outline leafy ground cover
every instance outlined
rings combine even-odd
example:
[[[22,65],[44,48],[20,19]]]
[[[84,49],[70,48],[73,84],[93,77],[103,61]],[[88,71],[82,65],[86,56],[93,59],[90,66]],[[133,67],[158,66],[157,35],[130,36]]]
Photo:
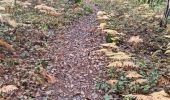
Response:
[[[26,1],[17,1],[15,7],[13,1],[14,0],[0,0],[0,62],[1,60],[0,67],[0,98],[3,100],[11,100],[16,99],[27,100],[31,99],[40,100],[103,100],[111,100],[115,99],[126,100],[161,100],[169,100],[170,75],[169,70],[170,58],[169,51],[170,41],[169,36],[170,32],[168,23],[167,28],[160,27],[160,22],[162,18],[162,13],[166,3],[158,0],[159,4],[151,2],[146,2],[135,0],[89,0],[82,2],[78,0],[76,4],[68,2],[64,0],[57,0],[57,2],[46,1],[38,5],[33,5]]]
[[[164,98],[166,100],[170,99],[160,95],[158,96],[152,96],[152,93],[157,91],[164,90],[164,94],[169,93],[166,86],[170,85],[169,84],[169,55],[167,52],[168,50],[169,38],[166,37],[169,36],[168,28],[163,28],[159,26],[161,19],[161,12],[163,12],[164,3],[161,4],[154,7],[146,3],[142,4],[136,1],[130,1],[132,0],[124,1],[114,1],[106,0],[105,2],[98,0],[94,0],[103,11],[98,12],[98,18],[100,22],[100,27],[103,33],[106,34],[106,44],[101,44],[102,48],[101,48],[100,52],[104,52],[110,58],[112,62],[108,65],[108,78],[104,81],[98,81],[96,85],[99,90],[103,90],[105,95],[105,100],[111,100],[115,97],[114,93],[122,94],[125,96],[128,94],[134,94],[129,97],[123,98],[126,100],[136,99],[149,100],[160,100],[160,98]],[[151,97],[142,95],[138,94],[150,94]]]
[[[63,77],[68,77],[64,72],[68,70],[66,65],[62,65],[69,61],[62,61],[66,58],[73,57],[67,54],[72,53],[69,50],[65,51],[68,47],[72,48],[72,43],[74,39],[74,35],[78,36],[77,32],[77,28],[73,29],[73,33],[68,33],[70,28],[68,26],[72,27],[72,22],[77,21],[80,17],[89,15],[94,11],[87,5],[83,3],[73,4],[68,4],[67,2],[61,1],[52,4],[47,2],[33,7],[30,3],[17,1],[17,5],[13,6],[13,1],[1,1],[1,6],[2,10],[1,17],[1,50],[1,93],[1,99],[27,99],[50,99],[53,91],[56,89],[65,93],[64,88],[71,85],[73,87],[71,83],[67,82],[64,83],[64,86],[60,87],[63,80],[67,80]],[[57,98],[61,99],[66,97],[59,94],[53,98]],[[47,89],[52,85],[57,84],[58,86],[54,86],[53,89]],[[57,77],[62,79],[57,83]],[[73,94],[69,94],[70,98],[72,98]],[[69,36],[65,36],[67,32],[68,34]],[[65,45],[70,42],[70,45]],[[72,34],[73,37],[69,37]],[[55,91],[54,95],[58,91]],[[81,37],[81,35],[77,37]],[[74,60],[72,63],[74,64]]]

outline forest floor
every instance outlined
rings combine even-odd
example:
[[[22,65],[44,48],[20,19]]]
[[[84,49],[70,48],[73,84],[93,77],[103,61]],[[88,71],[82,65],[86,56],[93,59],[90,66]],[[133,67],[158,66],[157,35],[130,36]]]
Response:
[[[10,17],[16,20],[21,26],[15,27],[15,24],[12,20],[4,18],[0,16],[0,21],[5,20],[1,25],[0,37],[8,43],[2,42],[6,45],[2,45],[0,57],[1,62],[0,65],[0,80],[1,92],[0,99],[5,100],[26,100],[30,99],[41,100],[108,100],[116,99],[133,100],[132,97],[144,100],[159,100],[159,98],[163,98],[166,100],[170,100],[166,93],[170,90],[169,88],[164,89],[165,85],[169,86],[170,82],[170,74],[168,70],[170,62],[168,49],[169,37],[169,30],[159,27],[160,13],[153,12],[151,8],[146,5],[139,6],[132,1],[128,2],[107,1],[103,2],[100,0],[91,1],[87,0],[85,3],[70,6],[62,2],[58,2],[58,6],[52,5],[59,13],[37,13],[37,10],[41,11],[41,9],[34,10],[26,8],[21,5],[17,6],[15,11],[11,8],[6,12],[2,13],[5,17],[6,13],[11,13]],[[7,5],[3,1],[1,9]],[[53,9],[42,5],[44,8]],[[9,44],[13,45],[11,48]]]
[[[96,91],[95,83],[97,79],[100,76],[104,73],[107,65],[108,65],[108,61],[106,56],[102,53],[97,53],[96,50],[98,50],[101,43],[105,43],[105,37],[95,32],[97,30],[98,24],[96,13],[98,12],[94,9],[92,14],[82,17],[77,20],[75,20],[72,24],[65,28],[62,35],[60,34],[56,36],[53,39],[50,44],[50,50],[45,57],[50,57],[54,58],[50,69],[57,79],[57,81],[53,86],[49,88],[51,92],[52,91],[50,95],[52,96],[53,100],[83,100],[87,99],[94,100],[98,100],[102,99],[101,95]]]

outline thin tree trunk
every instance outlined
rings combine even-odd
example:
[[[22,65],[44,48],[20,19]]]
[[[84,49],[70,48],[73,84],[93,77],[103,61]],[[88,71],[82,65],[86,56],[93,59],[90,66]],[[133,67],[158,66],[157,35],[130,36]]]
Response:
[[[18,0],[14,0],[14,6],[16,6],[16,1]]]

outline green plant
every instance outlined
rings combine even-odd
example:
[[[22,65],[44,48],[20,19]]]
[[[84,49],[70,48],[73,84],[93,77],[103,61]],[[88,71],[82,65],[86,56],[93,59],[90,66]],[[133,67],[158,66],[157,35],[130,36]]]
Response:
[[[77,12],[76,15],[79,16],[83,16],[83,13],[81,12]]]
[[[152,4],[157,3],[158,4],[162,4],[160,3],[167,1],[165,0],[138,0],[139,3],[143,3]]]
[[[155,30],[155,31],[160,33],[165,31],[165,28],[163,27],[157,27]],[[162,26],[163,26],[163,25],[162,24]]]
[[[136,100],[136,97],[124,97],[123,100]]]
[[[74,0],[76,4],[77,3],[79,3],[83,0]]]
[[[139,84],[135,84],[131,86],[130,87],[130,92],[134,93],[138,93],[140,90],[140,85]]]
[[[144,3],[148,4],[152,7],[160,5],[165,2],[167,1],[165,0],[138,0],[139,3]]]
[[[150,85],[146,85],[139,87],[141,88],[141,92],[145,94],[149,93],[149,91],[151,87]]]
[[[155,65],[157,64],[151,63],[152,62],[148,60],[144,60],[139,63],[141,64],[139,64],[142,69],[143,70],[139,71],[140,74],[146,78],[147,78],[148,81],[145,85],[141,86],[140,87],[140,91],[145,94],[150,92],[150,88],[156,86],[156,85],[158,81],[162,75],[159,70],[157,66]],[[146,71],[143,71],[144,70]]]
[[[127,84],[123,81],[119,80],[115,86],[114,88],[116,92],[120,93],[124,92],[125,88],[125,84]]]
[[[111,17],[111,19],[108,23],[110,27],[115,29],[118,25],[118,23],[119,23],[117,19],[113,17],[112,19]]]
[[[83,0],[68,0],[68,2],[72,4],[77,3],[79,3]]]
[[[39,72],[41,69],[42,68],[46,67],[45,68],[48,66],[48,61],[46,60],[40,60],[42,61],[38,61],[38,63],[36,63],[35,67],[35,71]]]
[[[151,86],[155,86],[157,82],[161,76],[160,71],[159,73],[158,69],[155,68],[152,72],[149,73],[149,79],[148,77],[149,83]]]
[[[139,73],[143,76],[147,78],[148,78],[149,84],[153,84],[152,85],[156,84],[158,80],[161,76],[161,73],[159,71],[157,66],[156,65],[156,64],[150,62],[152,61],[146,60],[142,60],[139,64],[139,65],[143,70],[140,70]],[[143,71],[144,69],[146,71]]]
[[[104,99],[106,100],[110,100],[113,99],[112,96],[107,93],[104,95]]]
[[[148,59],[145,59],[145,58],[141,60],[140,61],[138,64],[141,68],[146,68],[146,69],[150,68],[154,68],[155,67],[154,63],[151,63],[153,62]]]
[[[113,41],[112,37],[113,38],[114,37],[110,34],[109,33],[106,37],[106,42],[108,43],[112,43]]]
[[[101,90],[105,91],[103,92],[107,92],[111,89],[110,85],[103,81],[97,81],[96,84],[96,89]]]
[[[41,64],[39,63],[35,65],[35,71],[39,72],[41,67]]]
[[[48,27],[50,27],[46,24],[42,24],[38,27],[41,29],[48,30]]]
[[[130,87],[129,92],[132,93],[139,93],[146,94],[150,92],[150,90],[151,86],[147,83],[143,84],[134,84],[131,86]]]
[[[143,68],[147,68],[147,61],[145,60],[141,60],[138,64],[139,66]]]
[[[115,71],[116,69],[112,67],[110,68],[109,68],[107,72],[109,77],[109,78],[113,78],[117,75],[115,75]]]
[[[141,69],[138,73],[143,76],[146,77],[147,77],[147,73],[144,71],[142,70]]]
[[[88,13],[93,13],[93,9],[89,6],[84,6],[83,9]]]
[[[5,66],[8,67],[12,67],[19,64],[20,63],[13,59],[7,59],[3,61],[0,62]]]

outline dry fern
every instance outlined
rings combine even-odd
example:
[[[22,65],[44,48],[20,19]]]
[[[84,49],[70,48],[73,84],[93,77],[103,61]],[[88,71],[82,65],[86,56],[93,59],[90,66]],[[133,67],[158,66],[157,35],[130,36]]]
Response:
[[[6,85],[8,86],[3,86],[0,90],[0,92],[6,93],[19,89],[14,85]]]
[[[97,16],[102,16],[108,14],[106,12],[102,11],[98,11],[97,14]]]
[[[114,36],[118,34],[120,34],[115,30],[106,29],[104,30],[103,31],[109,34],[112,34]]]
[[[147,79],[138,79],[136,80],[131,83],[132,85],[137,84],[142,84],[147,82]]]
[[[166,54],[170,54],[170,42],[167,46],[165,53]]]
[[[115,61],[111,63],[107,66],[110,67],[123,67],[123,63],[120,61]]]
[[[17,27],[18,25],[18,23],[14,20],[10,19],[7,15],[4,15],[0,14],[0,23],[4,23],[8,25],[13,27]]]
[[[124,68],[126,70],[137,69],[138,67],[139,66],[135,65],[136,64],[132,62],[134,61],[114,61],[107,66],[109,67],[122,68]]]
[[[1,12],[5,12],[5,8],[0,6],[0,10]]]
[[[58,12],[54,9],[56,8],[46,6],[45,4],[43,4],[35,6],[35,9],[39,10],[41,12],[52,16],[56,16],[56,17],[61,15],[63,14]]]
[[[99,28],[99,29],[104,30],[106,28],[107,24],[108,23],[100,23]]]
[[[117,44],[115,43],[108,43],[104,44],[101,44],[102,47],[106,47],[115,48],[115,49],[119,47],[115,45]]]
[[[119,81],[117,80],[109,80],[105,82],[107,83],[112,86],[113,86]]]
[[[129,71],[126,76],[128,78],[142,78],[143,76],[134,71]]]
[[[133,43],[135,45],[141,42],[143,42],[143,38],[142,40],[139,36],[132,36],[129,40],[128,42]]]
[[[129,60],[131,58],[130,55],[127,54],[123,52],[119,52],[115,53],[112,53],[112,56],[111,54],[109,58],[117,61],[118,59],[118,61],[123,60]]]
[[[15,51],[13,47],[9,44],[3,40],[1,38],[0,41],[0,46],[1,46],[11,51]]]

